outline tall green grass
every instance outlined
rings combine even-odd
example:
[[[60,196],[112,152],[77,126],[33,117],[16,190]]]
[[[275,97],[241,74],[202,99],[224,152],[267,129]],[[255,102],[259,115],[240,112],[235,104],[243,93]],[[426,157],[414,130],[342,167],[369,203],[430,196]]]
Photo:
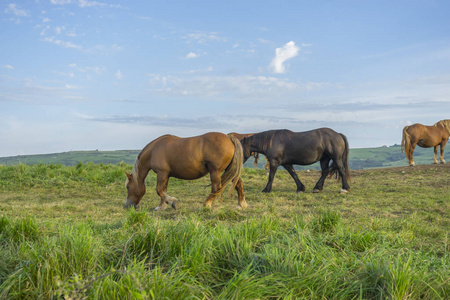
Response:
[[[262,299],[272,298],[297,299],[446,299],[449,294],[449,266],[448,253],[443,257],[440,253],[403,248],[380,232],[369,230],[354,230],[337,223],[333,230],[317,231],[317,220],[321,220],[328,229],[328,212],[321,212],[310,222],[301,226],[286,223],[273,216],[269,216],[233,224],[204,222],[195,216],[169,221],[153,218],[148,213],[128,211],[117,228],[105,228],[97,230],[87,223],[58,224],[59,230],[42,235],[34,234],[37,221],[2,217],[2,230],[1,234],[0,297],[11,299],[49,299],[62,297],[97,299]],[[19,227],[23,236],[17,240],[11,239],[17,232]]]

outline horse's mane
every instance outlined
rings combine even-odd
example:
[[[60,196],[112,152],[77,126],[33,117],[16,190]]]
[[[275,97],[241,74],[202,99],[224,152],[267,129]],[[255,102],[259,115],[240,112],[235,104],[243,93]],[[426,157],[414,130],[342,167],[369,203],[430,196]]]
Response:
[[[139,170],[141,165],[140,160],[140,158],[142,151],[141,152],[136,159],[132,169],[131,173],[133,180],[133,181],[138,182],[139,176]]]
[[[252,135],[253,136],[251,136],[247,138],[252,141],[259,151],[266,152],[267,148],[271,146],[273,139],[275,135],[286,135],[292,131],[285,129],[281,130],[272,130],[266,131]]]
[[[441,125],[444,129],[448,131],[450,135],[450,119],[444,119],[446,120],[441,120],[434,124],[434,126],[436,126]]]

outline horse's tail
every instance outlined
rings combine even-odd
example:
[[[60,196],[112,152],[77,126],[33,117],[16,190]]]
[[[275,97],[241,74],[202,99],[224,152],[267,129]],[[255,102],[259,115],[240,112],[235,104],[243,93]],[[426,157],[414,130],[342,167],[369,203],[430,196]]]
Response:
[[[221,187],[217,194],[222,194],[225,189],[230,182],[232,182],[230,189],[230,193],[231,195],[240,177],[243,166],[244,161],[243,160],[243,151],[242,146],[239,140],[233,135],[229,135],[230,139],[234,145],[235,149],[233,157],[230,163],[225,170],[221,177]]]
[[[347,139],[345,135],[340,133],[340,135],[342,138],[344,142],[345,146],[344,145],[344,150],[341,157],[342,161],[343,172],[346,179],[350,180],[349,156],[349,144]],[[330,172],[330,176],[336,175],[336,177],[341,177],[339,170],[338,164],[333,159],[331,166]]]
[[[402,139],[401,146],[402,153],[405,153],[407,158],[411,157],[410,156],[411,150],[411,138],[408,132],[407,131],[409,127],[410,126],[405,126],[403,129]]]

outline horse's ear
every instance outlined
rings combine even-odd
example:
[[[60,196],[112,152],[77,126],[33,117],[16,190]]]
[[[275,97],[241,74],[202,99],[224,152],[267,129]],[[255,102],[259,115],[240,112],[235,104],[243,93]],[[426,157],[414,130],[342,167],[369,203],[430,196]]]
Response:
[[[131,180],[132,179],[132,175],[129,173],[125,171],[125,173],[128,179]]]

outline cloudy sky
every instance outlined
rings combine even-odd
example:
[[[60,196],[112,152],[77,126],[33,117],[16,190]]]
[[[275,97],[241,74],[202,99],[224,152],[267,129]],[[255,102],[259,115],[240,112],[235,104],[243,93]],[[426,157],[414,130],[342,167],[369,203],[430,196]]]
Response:
[[[25,1],[0,1],[0,156],[60,152],[74,150],[106,150],[141,149],[154,138],[167,133],[183,136],[190,136],[212,131],[245,133],[284,128],[301,131],[322,127],[330,127],[347,135],[351,148],[372,147],[400,143],[402,126],[412,123],[432,124],[439,120],[450,118],[450,0],[311,1],[233,1],[156,1],[23,0]]]

